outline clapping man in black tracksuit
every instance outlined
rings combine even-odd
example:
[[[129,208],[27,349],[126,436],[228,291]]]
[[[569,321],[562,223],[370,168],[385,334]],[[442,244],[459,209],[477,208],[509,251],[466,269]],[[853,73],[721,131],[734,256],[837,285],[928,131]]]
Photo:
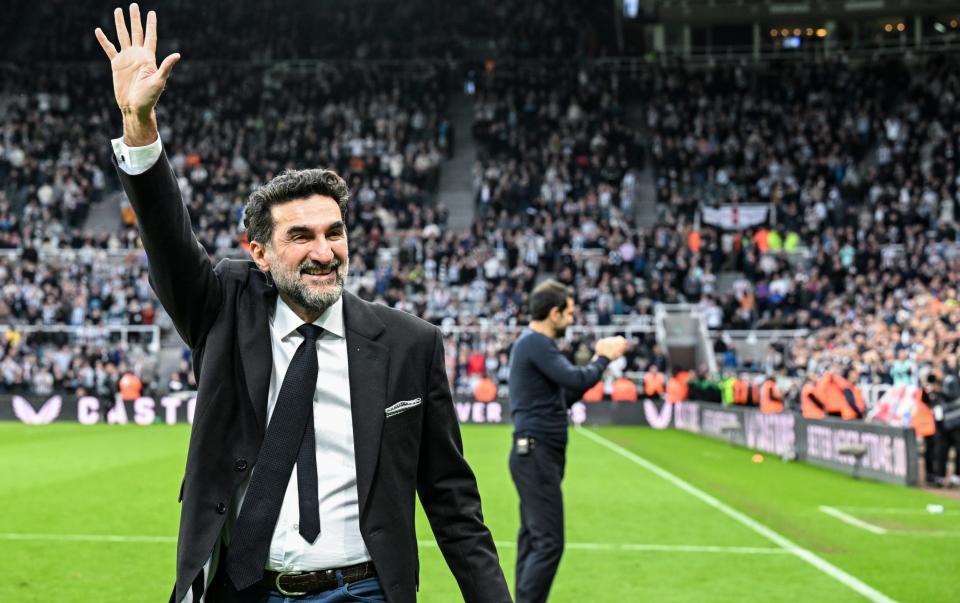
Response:
[[[561,484],[564,472],[568,422],[566,409],[599,380],[608,364],[625,353],[627,342],[622,336],[600,339],[595,346],[596,357],[587,366],[577,367],[559,352],[554,339],[562,337],[573,320],[574,302],[569,290],[559,282],[548,280],[535,287],[530,300],[531,322],[514,345],[510,361],[509,389],[514,423],[514,440],[509,462],[512,477],[519,494],[521,522],[518,538],[515,596],[517,603],[542,603],[546,600],[563,552],[564,540],[563,510]]]

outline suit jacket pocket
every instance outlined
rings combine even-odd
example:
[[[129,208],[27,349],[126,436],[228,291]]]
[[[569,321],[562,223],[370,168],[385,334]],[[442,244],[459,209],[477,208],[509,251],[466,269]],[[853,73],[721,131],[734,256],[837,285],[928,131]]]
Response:
[[[422,397],[418,397],[408,400],[403,400],[395,403],[385,409],[385,416],[388,420],[396,416],[410,411],[417,408],[422,405]]]

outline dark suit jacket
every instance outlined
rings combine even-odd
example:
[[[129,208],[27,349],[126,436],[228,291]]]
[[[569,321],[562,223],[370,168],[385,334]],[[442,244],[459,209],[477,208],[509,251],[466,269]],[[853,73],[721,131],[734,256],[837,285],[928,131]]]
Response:
[[[441,550],[467,602],[499,603],[511,601],[491,535],[482,520],[480,497],[473,473],[463,457],[461,439],[445,371],[444,351],[439,330],[423,320],[380,305],[370,304],[345,291],[344,306],[359,501],[360,529],[390,603],[414,603],[419,583],[419,564],[414,522],[415,496],[418,492]],[[251,261],[223,260],[214,268],[193,233],[171,166],[164,154],[151,169],[134,177],[117,169],[124,188],[135,210],[155,292],[194,355],[198,394],[184,478],[174,600],[181,601],[199,575],[219,540],[233,495],[255,463],[264,435],[268,391],[272,362],[268,316],[278,294],[270,278]],[[420,405],[385,420],[385,408],[396,402],[421,397]]]

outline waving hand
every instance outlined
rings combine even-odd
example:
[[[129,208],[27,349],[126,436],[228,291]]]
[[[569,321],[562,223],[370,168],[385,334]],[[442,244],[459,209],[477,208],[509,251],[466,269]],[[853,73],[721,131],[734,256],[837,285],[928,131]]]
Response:
[[[114,14],[119,50],[111,42],[100,28],[95,29],[97,39],[110,61],[116,101],[124,116],[124,135],[127,143],[137,145],[149,144],[156,139],[156,122],[154,109],[174,66],[180,59],[180,53],[174,53],[166,57],[158,68],[156,61],[157,23],[155,11],[150,11],[147,16],[146,29],[144,33],[139,6],[135,2],[129,6],[130,29],[128,33],[122,8],[116,8]]]

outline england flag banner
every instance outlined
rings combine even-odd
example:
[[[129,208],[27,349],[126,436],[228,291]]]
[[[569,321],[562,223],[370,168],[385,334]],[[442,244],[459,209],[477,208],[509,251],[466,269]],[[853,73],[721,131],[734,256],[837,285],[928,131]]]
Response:
[[[746,205],[729,205],[716,207],[702,206],[701,210],[703,223],[729,230],[738,230],[753,227],[765,223],[768,215],[768,206],[763,204],[750,204]]]

